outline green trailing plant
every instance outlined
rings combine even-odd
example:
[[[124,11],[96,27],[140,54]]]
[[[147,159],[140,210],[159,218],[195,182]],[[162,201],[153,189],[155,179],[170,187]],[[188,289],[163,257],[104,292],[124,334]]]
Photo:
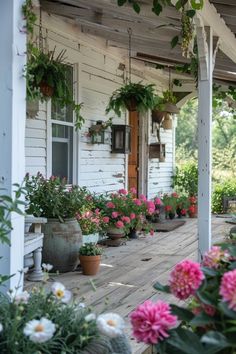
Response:
[[[84,119],[81,114],[82,103],[78,104],[73,100],[73,93],[69,87],[67,81],[67,68],[65,64],[65,56],[66,50],[62,50],[57,56],[55,52],[56,47],[52,52],[45,53],[31,43],[28,46],[28,61],[25,69],[27,82],[27,98],[30,100],[38,99],[42,101],[46,101],[51,98],[53,103],[58,105],[62,108],[69,105],[75,113],[75,128],[79,130],[84,122]]]
[[[120,117],[123,111],[130,108],[129,106],[130,102],[135,105],[135,109],[139,112],[145,112],[154,107],[155,97],[154,88],[154,84],[143,85],[141,82],[137,83],[131,83],[131,82],[114,91],[109,101],[106,111],[107,115],[110,111],[114,111],[117,116]]]
[[[33,7],[32,0],[26,0],[24,4],[22,6],[22,11],[23,15],[26,20],[26,29],[28,33],[33,34],[34,26],[37,20],[37,16],[36,15],[33,11]]]
[[[79,250],[79,254],[83,256],[94,256],[101,255],[103,250],[102,249],[102,248],[97,245],[93,243],[86,243],[86,244],[82,246]]]

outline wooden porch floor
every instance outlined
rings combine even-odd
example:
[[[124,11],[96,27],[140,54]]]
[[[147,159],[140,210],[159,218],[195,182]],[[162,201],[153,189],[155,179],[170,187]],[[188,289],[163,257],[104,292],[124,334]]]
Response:
[[[61,281],[68,289],[72,290],[76,298],[80,301],[92,306],[96,312],[107,311],[115,312],[128,319],[129,313],[140,303],[150,298],[169,300],[166,295],[155,291],[151,286],[157,281],[166,283],[171,269],[176,263],[186,258],[197,259],[197,219],[187,219],[186,224],[174,231],[166,233],[157,233],[153,236],[142,237],[136,240],[129,241],[124,245],[117,248],[109,248],[105,249],[102,259],[101,269],[97,275],[93,277],[84,276],[77,271],[56,276],[49,280],[48,284],[50,287],[50,281]],[[223,239],[232,225],[225,223],[226,219],[213,217],[212,222],[213,242],[217,242]],[[148,347],[132,339],[133,354],[141,354]],[[32,287],[32,283],[26,281],[25,288]],[[128,333],[131,330],[127,328]]]

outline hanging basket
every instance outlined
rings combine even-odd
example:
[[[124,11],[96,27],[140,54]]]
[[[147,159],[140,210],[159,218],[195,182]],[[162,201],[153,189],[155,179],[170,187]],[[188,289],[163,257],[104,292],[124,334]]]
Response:
[[[179,109],[176,105],[177,104],[170,103],[172,102],[168,102],[164,104],[164,106],[163,110],[169,113],[174,114],[178,114],[180,110]]]
[[[152,122],[154,123],[158,123],[159,125],[162,121],[165,115],[165,112],[157,110],[153,110],[152,113]]]
[[[137,101],[135,97],[133,96],[130,97],[125,100],[126,109],[127,107],[128,111],[132,112],[137,111]]]
[[[170,114],[168,112],[167,114],[166,112],[165,117],[162,123],[162,127],[166,130],[171,130],[172,128],[172,119]]]
[[[41,93],[46,97],[52,97],[54,92],[54,88],[46,83],[47,82],[42,81],[39,85]]]

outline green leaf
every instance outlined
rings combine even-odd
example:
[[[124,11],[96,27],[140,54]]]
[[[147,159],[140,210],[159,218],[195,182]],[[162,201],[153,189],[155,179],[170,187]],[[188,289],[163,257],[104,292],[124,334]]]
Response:
[[[204,0],[191,0],[191,5],[194,10],[200,10],[202,9],[204,4]]]
[[[133,3],[133,8],[135,12],[139,14],[141,9],[140,10],[140,6],[136,1],[134,2]]]
[[[213,277],[217,275],[218,273],[217,271],[211,268],[205,267],[201,267],[202,270],[205,275],[213,276]]]
[[[231,318],[236,319],[236,312],[230,309],[229,308],[226,302],[221,302],[218,306],[225,315]]]
[[[126,0],[117,0],[117,1],[118,6],[122,6],[128,1]]]
[[[219,332],[215,331],[209,331],[201,338],[201,342],[205,344],[207,344],[216,347],[218,351],[220,350],[231,346],[231,344],[223,334]]]
[[[191,320],[190,325],[193,326],[202,326],[210,324],[215,322],[213,317],[208,316],[206,313],[202,313],[198,315],[197,315]]]
[[[171,43],[171,48],[177,47],[175,46],[177,45],[179,40],[179,36],[176,36],[172,38]]]
[[[167,293],[170,293],[170,287],[167,285],[162,285],[162,284],[158,282],[154,284],[153,287],[157,290]]]
[[[186,15],[191,18],[193,18],[195,16],[196,12],[196,11],[192,9],[193,10],[190,10],[186,11]]]
[[[207,305],[211,305],[215,306],[216,304],[216,300],[214,296],[212,296],[208,293],[206,291],[202,292],[201,291],[197,291],[196,294],[200,301],[203,303]]]
[[[204,353],[204,349],[201,343],[199,338],[196,334],[189,330],[182,328],[178,328],[177,330],[172,332],[170,337],[166,341],[171,344],[174,347],[180,349],[183,353],[190,354],[197,354]]]
[[[161,4],[160,4],[158,0],[153,0],[153,4],[152,11],[158,16],[159,16],[163,9]]]
[[[192,320],[194,316],[194,315],[191,311],[186,309],[173,304],[170,305],[171,309],[171,312],[179,318],[177,319],[188,322]]]

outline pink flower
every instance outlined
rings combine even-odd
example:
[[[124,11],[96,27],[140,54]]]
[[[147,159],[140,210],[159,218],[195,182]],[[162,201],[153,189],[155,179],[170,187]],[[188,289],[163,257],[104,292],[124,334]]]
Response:
[[[128,193],[128,191],[124,189],[121,189],[117,192],[120,194],[127,195]]]
[[[219,267],[220,263],[223,258],[229,258],[229,256],[228,252],[221,249],[221,247],[217,246],[212,246],[210,250],[209,251],[205,253],[203,260],[203,266],[211,268],[216,269]]]
[[[161,199],[157,197],[154,199],[154,203],[157,205],[161,205]]]
[[[150,208],[149,210],[148,208],[148,214],[151,215],[155,212],[155,209]]]
[[[235,268],[234,270],[227,272],[224,274],[221,280],[220,291],[220,295],[222,296],[223,300],[224,301],[228,303],[228,307],[233,310],[236,311],[236,269]]]
[[[95,214],[98,215],[100,214],[100,210],[97,208],[96,207]]]
[[[135,213],[131,213],[130,216],[131,221],[132,220],[136,218],[136,217]]]
[[[146,204],[148,209],[154,209],[155,211],[155,205],[153,201],[147,201]]]
[[[187,211],[186,209],[181,209],[181,215],[184,216],[186,215]]]
[[[142,204],[141,200],[137,199],[135,199],[134,202],[137,206],[141,206]]]
[[[145,201],[146,201],[146,196],[142,194],[141,194],[139,198],[140,200]]]
[[[154,234],[154,230],[152,228],[150,231],[150,235],[153,236]]]
[[[170,205],[166,205],[165,207],[165,211],[168,212],[169,212],[173,209],[172,208]]]
[[[109,201],[106,205],[107,207],[111,209],[115,208],[115,207],[114,203],[110,202]]]
[[[104,216],[103,218],[103,222],[106,223],[110,222],[109,221],[109,217],[108,216]]]
[[[117,228],[123,228],[124,227],[124,223],[121,221],[117,221],[115,224]]]
[[[214,306],[203,304],[203,309],[206,314],[212,317],[214,316],[216,312],[216,308]]]
[[[147,344],[157,344],[161,340],[166,339],[169,335],[168,330],[176,326],[177,321],[177,317],[171,314],[170,310],[170,306],[166,303],[160,300],[155,303],[149,300],[147,300],[142,304],[137,307],[130,315],[131,322],[133,329],[133,336],[139,341],[143,342]]]
[[[127,216],[123,216],[121,219],[122,221],[126,223],[130,223],[130,218]]]
[[[119,213],[115,211],[113,212],[112,213],[112,218],[117,218],[119,214]]]
[[[130,190],[130,191],[132,194],[136,194],[137,192],[137,191],[135,187],[131,187]]]
[[[169,281],[171,292],[178,298],[182,300],[187,299],[191,294],[192,296],[200,286],[204,277],[204,275],[200,268],[200,264],[194,262],[190,260],[184,260],[176,265],[172,271],[170,275],[170,281]]]
[[[173,192],[172,195],[172,197],[177,198],[179,197],[177,193],[175,192]]]

